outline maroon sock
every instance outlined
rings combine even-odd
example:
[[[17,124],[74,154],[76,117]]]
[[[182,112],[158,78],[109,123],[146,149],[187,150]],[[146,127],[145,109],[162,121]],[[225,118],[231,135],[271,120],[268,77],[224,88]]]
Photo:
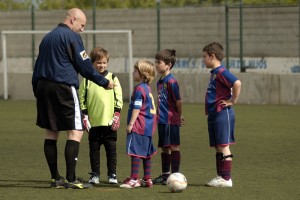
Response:
[[[139,175],[140,162],[140,158],[133,156],[131,158],[131,173],[130,177],[135,180],[138,179]]]
[[[146,181],[150,179],[151,179],[151,158],[144,158],[143,161],[144,175],[143,179]]]
[[[231,179],[231,169],[232,161],[230,160],[223,160],[225,161],[221,161],[220,164],[220,177],[221,175],[223,179],[227,180]]]
[[[171,154],[171,169],[172,173],[179,172],[180,163],[181,157],[180,151],[172,151]]]
[[[170,172],[171,158],[171,154],[163,153],[161,153],[161,157],[162,171],[163,175],[164,173],[168,173]]]
[[[220,176],[221,176],[220,169],[220,168],[222,161],[216,158],[216,167],[217,175]]]

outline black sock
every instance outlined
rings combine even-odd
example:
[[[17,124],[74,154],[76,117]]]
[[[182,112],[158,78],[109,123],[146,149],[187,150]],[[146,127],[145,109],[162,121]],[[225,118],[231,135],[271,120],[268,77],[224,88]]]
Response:
[[[161,160],[162,170],[162,174],[168,174],[167,176],[169,175],[171,162],[171,154],[163,153],[161,153]]]
[[[75,170],[76,168],[77,159],[79,151],[79,147],[80,143],[76,141],[72,140],[67,140],[65,148],[65,152],[66,170],[66,179],[70,182],[74,182],[76,178]]]
[[[50,170],[51,175],[51,179],[56,179],[56,180],[60,179],[60,175],[58,171],[57,164],[57,140],[55,140],[45,139],[44,144],[44,152],[48,165],[48,166]]]

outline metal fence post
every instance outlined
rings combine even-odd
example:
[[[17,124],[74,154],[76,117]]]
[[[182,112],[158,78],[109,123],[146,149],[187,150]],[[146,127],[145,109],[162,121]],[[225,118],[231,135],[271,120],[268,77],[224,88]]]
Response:
[[[162,0],[156,0],[157,6],[156,5],[157,11],[157,51],[160,51],[160,1]]]
[[[243,60],[243,0],[240,0],[240,72],[245,72],[245,70]]]
[[[226,43],[226,67],[228,70],[230,66],[229,65],[229,44],[230,46],[229,41],[229,15],[228,0],[226,0],[225,7],[225,27]]]

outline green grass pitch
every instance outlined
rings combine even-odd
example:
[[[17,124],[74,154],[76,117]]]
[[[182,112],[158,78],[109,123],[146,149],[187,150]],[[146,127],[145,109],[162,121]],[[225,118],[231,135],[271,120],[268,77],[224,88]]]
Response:
[[[0,199],[80,199],[185,199],[210,199],[235,200],[282,199],[287,200],[299,199],[300,191],[300,155],[300,106],[239,105],[235,105],[236,119],[236,126],[235,130],[236,144],[230,147],[234,156],[232,176],[233,180],[233,188],[210,188],[205,186],[204,183],[215,176],[215,151],[208,146],[208,137],[206,119],[204,112],[204,106],[199,104],[184,104],[183,110],[185,119],[185,125],[181,130],[181,152],[182,156],[181,171],[188,179],[188,187],[183,193],[170,193],[166,186],[156,185],[152,188],[124,189],[107,184],[105,150],[101,147],[101,184],[90,189],[82,190],[50,189],[49,185],[50,175],[43,152],[44,132],[35,125],[36,110],[34,101],[26,101],[0,100],[0,141],[1,147],[0,158]],[[126,103],[121,114],[121,127],[118,133],[118,155],[117,174],[119,182],[130,174],[130,158],[125,155],[125,126],[127,114],[128,104]],[[88,152],[87,133],[82,140],[77,168],[77,175],[87,180],[90,170]],[[59,153],[60,174],[65,175],[65,165],[63,153],[66,137],[66,133],[62,132],[58,143]],[[152,177],[159,175],[161,169],[159,148],[158,153],[153,158]],[[157,135],[154,135],[154,143],[157,147]],[[140,174],[144,173],[141,168]]]

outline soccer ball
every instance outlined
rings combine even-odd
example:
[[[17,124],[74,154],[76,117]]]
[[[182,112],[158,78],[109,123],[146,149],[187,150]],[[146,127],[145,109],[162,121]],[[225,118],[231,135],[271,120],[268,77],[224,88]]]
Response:
[[[186,190],[187,185],[187,181],[186,177],[182,174],[177,172],[178,173],[173,173],[168,177],[167,181],[167,185],[168,189],[172,192],[182,192],[185,188]]]

